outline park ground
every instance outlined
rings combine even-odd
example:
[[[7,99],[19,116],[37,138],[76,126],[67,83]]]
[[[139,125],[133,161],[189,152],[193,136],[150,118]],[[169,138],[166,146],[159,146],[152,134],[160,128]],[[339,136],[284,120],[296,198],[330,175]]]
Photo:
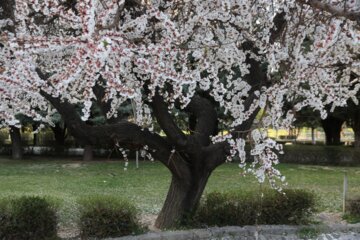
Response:
[[[60,228],[69,229],[75,226],[78,214],[78,207],[77,202],[80,198],[96,195],[109,195],[130,200],[141,212],[145,222],[149,224],[160,210],[170,183],[170,175],[167,169],[157,162],[141,161],[139,169],[135,169],[135,162],[131,162],[125,171],[123,161],[114,161],[102,160],[90,162],[85,162],[75,159],[64,159],[32,157],[21,161],[16,161],[0,156],[0,198],[27,195],[37,195],[49,197],[55,201],[59,207]],[[348,197],[360,196],[360,167],[314,166],[315,165],[281,164],[277,167],[286,178],[288,184],[287,188],[306,189],[315,193],[320,217],[327,221],[333,217],[335,221],[341,220],[343,185],[344,173],[348,178]],[[205,190],[206,193],[216,191],[223,192],[232,191],[260,193],[264,189],[269,187],[267,183],[259,184],[252,175],[247,175],[239,168],[237,163],[226,163],[214,171]]]

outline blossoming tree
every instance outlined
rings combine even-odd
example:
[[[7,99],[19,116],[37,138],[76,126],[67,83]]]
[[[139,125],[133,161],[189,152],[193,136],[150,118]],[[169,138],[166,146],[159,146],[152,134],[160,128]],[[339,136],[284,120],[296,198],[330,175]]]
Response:
[[[101,142],[122,146],[131,144],[136,147],[143,147],[157,160],[163,163],[172,174],[171,185],[163,207],[156,221],[157,227],[169,227],[181,221],[195,210],[211,172],[218,166],[237,155],[240,159],[240,167],[245,166],[245,137],[249,136],[252,162],[247,168],[262,182],[266,175],[272,184],[283,176],[272,166],[278,163],[277,153],[281,153],[281,146],[266,136],[266,128],[290,127],[298,111],[307,106],[326,116],[325,105],[344,106],[349,98],[357,103],[356,94],[359,88],[358,79],[350,79],[351,70],[359,67],[359,29],[360,13],[355,1],[329,0],[229,0],[225,1],[145,0],[10,0],[1,2],[1,26],[0,117],[4,125],[17,126],[16,114],[24,114],[37,121],[50,122],[51,116],[56,111],[61,114],[71,134],[84,145],[92,145]],[[105,117],[115,120],[102,125],[92,126],[85,124],[94,105],[100,107]],[[135,121],[116,121],[119,108],[133,103],[136,114]],[[180,111],[188,114],[191,134],[184,134],[175,122],[175,114]],[[217,135],[217,124],[226,118],[229,134],[223,136]],[[151,129],[155,120],[167,136],[162,137]],[[82,110],[80,116],[74,106],[81,106]]]

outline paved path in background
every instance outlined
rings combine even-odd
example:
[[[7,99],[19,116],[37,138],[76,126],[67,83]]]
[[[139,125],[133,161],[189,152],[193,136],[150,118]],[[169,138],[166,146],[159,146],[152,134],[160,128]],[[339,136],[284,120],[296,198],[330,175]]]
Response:
[[[301,239],[332,240],[360,240],[360,224],[350,224],[348,225],[323,225],[301,226],[275,225],[248,226],[242,227],[225,227],[217,228],[217,227],[205,229],[198,229],[178,231],[158,232],[153,232],[142,235],[117,238],[113,238],[112,240],[297,240]]]

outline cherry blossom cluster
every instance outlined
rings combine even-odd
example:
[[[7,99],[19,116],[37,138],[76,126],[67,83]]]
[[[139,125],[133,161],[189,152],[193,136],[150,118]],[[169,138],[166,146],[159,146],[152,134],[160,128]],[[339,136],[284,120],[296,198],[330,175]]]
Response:
[[[169,111],[179,103],[184,109],[198,90],[208,92],[223,110],[225,118],[230,121],[229,130],[238,127],[261,109],[265,112],[255,125],[260,129],[290,127],[295,119],[296,112],[308,106],[319,112],[323,118],[327,115],[326,106],[331,106],[331,110],[345,105],[349,98],[357,103],[356,95],[360,87],[359,80],[350,77],[352,71],[359,68],[360,36],[359,23],[347,17],[351,13],[357,13],[360,9],[356,1],[327,0],[308,1],[304,0],[257,0],[173,1],[77,0],[75,4],[69,6],[63,0],[15,0],[14,19],[0,19],[0,29],[11,25],[15,30],[2,31],[0,35],[0,119],[4,125],[18,125],[16,114],[24,114],[38,121],[49,122],[54,111],[40,93],[40,90],[82,107],[82,120],[86,121],[89,117],[92,104],[96,98],[93,87],[101,83],[106,93],[102,101],[111,101],[111,108],[107,114],[109,118],[117,115],[118,109],[129,100],[134,103],[136,115],[135,123],[148,128],[152,123],[152,112],[148,106],[157,90],[161,94],[170,107]],[[265,176],[282,178],[280,173],[272,167],[279,161],[275,152],[281,152],[280,146],[255,129],[251,129],[250,140],[253,144],[251,154],[254,158],[253,171],[261,182]],[[228,141],[232,150],[231,156],[239,155],[242,166],[245,162],[245,139],[228,136],[213,141]],[[249,79],[253,61],[260,62],[267,80]],[[250,106],[245,103],[248,98],[254,98]],[[275,21],[281,15],[280,25]]]

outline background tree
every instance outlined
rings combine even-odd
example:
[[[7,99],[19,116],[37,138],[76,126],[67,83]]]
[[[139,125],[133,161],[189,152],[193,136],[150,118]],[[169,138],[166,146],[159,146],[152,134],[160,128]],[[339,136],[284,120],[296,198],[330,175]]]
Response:
[[[118,146],[123,145],[148,148],[151,154],[168,168],[172,175],[170,188],[163,207],[156,221],[158,227],[170,227],[183,222],[194,212],[210,175],[215,168],[236,155],[240,157],[242,166],[245,160],[245,137],[249,135],[254,161],[249,168],[262,183],[267,175],[273,187],[276,179],[284,179],[273,166],[278,163],[277,152],[281,152],[281,146],[267,137],[262,129],[288,127],[292,124],[295,112],[307,106],[320,112],[322,117],[327,117],[325,106],[330,105],[332,109],[345,105],[348,98],[355,97],[360,85],[349,77],[349,69],[358,63],[352,61],[359,50],[358,9],[351,0],[345,4],[341,1],[251,1],[170,1],[96,0],[61,1],[55,0],[16,0],[11,16],[6,20],[15,26],[13,31],[7,30],[1,36],[2,47],[0,52],[3,68],[0,78],[1,106],[0,117],[7,125],[14,125],[12,113],[16,112],[49,122],[48,116],[39,113],[43,111],[53,115],[49,102],[63,118],[71,134],[83,145],[105,144]],[[93,105],[110,107],[101,113],[107,118],[117,118],[119,108],[128,106],[130,100],[135,104],[136,121],[123,120],[96,125],[87,124]],[[187,114],[191,120],[189,125],[193,134],[185,135],[173,117],[179,111]],[[225,136],[214,136],[218,128],[219,116],[229,122],[229,134]],[[153,121],[157,122],[165,134],[166,138],[153,131]],[[311,38],[310,51],[304,49],[304,40]],[[291,102],[294,106],[289,110],[285,110],[285,102]],[[261,108],[264,113],[258,120],[253,121]],[[342,73],[338,74],[338,62],[342,63]],[[76,110],[80,105],[81,114]]]
[[[326,145],[340,145],[341,143],[341,133],[342,127],[345,122],[345,118],[344,114],[340,114],[337,112],[338,114],[334,113],[330,114],[326,119],[321,120],[321,124],[324,130],[325,134],[326,141]]]
[[[352,128],[354,132],[354,147],[356,148],[360,148],[360,108],[358,104],[354,104],[358,102],[360,98],[360,97],[359,93],[358,93],[355,101],[348,101],[348,105],[346,108],[346,112],[347,122]],[[351,73],[351,78],[354,80],[358,79],[360,71],[358,67],[357,69],[353,69]]]
[[[309,127],[311,130],[311,141],[314,146],[316,144],[315,129],[320,126],[321,126],[321,121],[322,121],[318,113],[313,111],[314,110],[307,108],[305,108],[300,111],[296,113],[296,119],[294,123],[295,126],[300,128],[305,127]]]

